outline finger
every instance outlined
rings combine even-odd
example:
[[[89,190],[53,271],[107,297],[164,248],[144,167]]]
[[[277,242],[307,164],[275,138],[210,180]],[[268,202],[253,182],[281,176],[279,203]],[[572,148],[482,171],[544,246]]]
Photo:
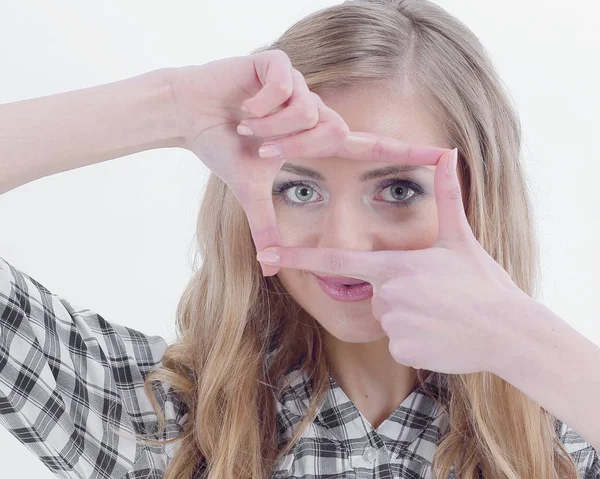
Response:
[[[309,130],[306,130],[296,134],[267,141],[264,146],[267,144],[276,144],[281,152],[279,157],[288,159],[292,158],[325,157],[334,155],[339,148],[340,143],[343,143],[348,134],[349,130],[345,122],[339,114],[326,106],[320,99],[316,99],[317,104],[319,120],[316,126]]]
[[[280,268],[279,267],[275,267],[271,265],[267,265],[262,263],[260,263],[261,269],[264,277],[271,276],[273,276],[278,273]]]
[[[452,152],[444,155],[435,171],[434,182],[434,188],[438,214],[438,242],[461,242],[470,240],[474,238],[472,230],[469,224],[465,213],[460,184],[458,177],[455,170],[451,164]]]
[[[290,98],[293,92],[293,83],[292,66],[288,56],[283,52],[279,50],[269,50],[254,56],[254,68],[259,79],[264,86],[254,97],[246,100],[242,103],[253,115],[260,118],[269,114],[279,107]]]
[[[341,157],[352,159],[386,163],[417,165],[436,165],[442,155],[450,150],[429,145],[416,144],[383,135],[372,133],[351,131],[346,140],[340,147],[336,154]]]
[[[311,129],[316,126],[319,121],[319,106],[316,100],[316,94],[310,91],[307,86],[301,73],[292,68],[293,82],[293,92],[286,106],[274,113],[262,118],[246,118],[239,124],[249,127],[255,136],[266,138],[289,135]]]
[[[260,189],[256,188],[252,188],[242,192],[234,192],[246,214],[254,243],[257,251],[260,251],[269,246],[278,246],[282,244],[277,224],[272,198],[271,186]],[[263,272],[267,277],[277,273],[279,269],[279,266],[261,264]]]
[[[415,251],[367,251],[345,250],[329,248],[273,247],[259,252],[257,258],[261,261],[281,267],[299,269],[328,274],[335,276],[354,278],[366,281],[377,287],[391,277],[401,274],[415,271]]]

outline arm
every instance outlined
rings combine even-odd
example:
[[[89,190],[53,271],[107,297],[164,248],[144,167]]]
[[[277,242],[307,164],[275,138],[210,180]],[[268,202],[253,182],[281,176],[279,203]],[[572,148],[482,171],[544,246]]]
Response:
[[[499,363],[502,370],[495,373],[514,386],[575,431],[600,453],[600,348],[572,327],[544,305],[531,299],[525,299],[510,312],[513,318],[519,318],[519,323],[513,329],[514,333],[507,343],[506,354]]]
[[[160,448],[136,444],[134,438],[168,440],[181,432],[186,420],[184,405],[167,383],[156,390],[156,399],[165,416],[167,428],[162,434],[158,430],[158,419],[144,388],[144,381],[149,372],[160,366],[167,344],[163,338],[149,335],[109,321],[97,312],[76,305],[48,290],[45,286],[0,257],[0,424],[19,440],[58,477],[96,478],[163,477],[167,458]]]
[[[172,98],[170,78],[174,69],[164,68],[126,79],[98,86],[0,105],[0,194],[42,177],[150,149],[181,146],[181,136]]]

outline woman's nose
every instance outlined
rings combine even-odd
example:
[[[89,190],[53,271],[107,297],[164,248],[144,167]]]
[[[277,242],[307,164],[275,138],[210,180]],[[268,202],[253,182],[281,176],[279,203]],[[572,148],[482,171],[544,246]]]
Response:
[[[351,204],[339,202],[339,203],[329,208],[327,212],[321,219],[321,223],[319,231],[318,247],[359,250],[368,251],[373,250],[373,243],[374,239],[370,221],[367,215],[362,212],[360,206],[355,206]]]

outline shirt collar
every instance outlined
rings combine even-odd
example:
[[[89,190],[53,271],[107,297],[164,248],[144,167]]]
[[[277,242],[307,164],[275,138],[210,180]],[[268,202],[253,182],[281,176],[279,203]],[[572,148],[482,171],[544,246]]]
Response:
[[[349,436],[360,434],[371,437],[374,444],[382,440],[391,451],[400,452],[407,447],[435,421],[438,422],[436,429],[441,437],[449,425],[444,411],[436,401],[426,394],[420,383],[415,388],[377,429],[374,429],[354,405],[331,375],[328,375],[329,385],[327,396],[311,426],[313,435],[321,435],[343,443]],[[284,383],[291,380],[283,390],[277,403],[277,407],[281,431],[286,441],[292,434],[290,426],[297,424],[306,415],[312,393],[312,382],[305,373],[297,368],[288,373],[283,379]],[[447,376],[440,373],[433,372],[426,378],[425,383],[430,389],[433,396],[441,399],[443,404],[447,404],[448,393]]]

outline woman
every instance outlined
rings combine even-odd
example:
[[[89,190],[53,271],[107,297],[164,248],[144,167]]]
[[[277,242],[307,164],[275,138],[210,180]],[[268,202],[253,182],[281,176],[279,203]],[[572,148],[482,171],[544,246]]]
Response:
[[[223,60],[202,66],[163,70],[109,85],[1,106],[2,137],[20,135],[21,141],[2,146],[3,192],[42,176],[152,148],[179,146],[192,150],[212,171],[198,220],[199,251],[203,262],[186,289],[178,308],[179,341],[167,347],[164,341],[107,321],[94,311],[78,309],[5,261],[0,261],[2,423],[60,477],[234,477],[458,477],[517,478],[600,477],[600,461],[594,448],[565,423],[493,371],[501,351],[483,349],[478,341],[466,345],[474,357],[491,356],[484,369],[440,370],[417,369],[418,350],[407,356],[391,342],[403,333],[382,320],[386,315],[401,325],[401,294],[384,297],[384,273],[401,279],[405,266],[396,255],[433,249],[443,229],[438,168],[449,164],[448,150],[456,146],[461,153],[456,175],[440,181],[460,183],[460,209],[478,243],[502,268],[486,265],[501,290],[521,298],[534,296],[537,262],[530,207],[520,161],[520,123],[480,43],[466,27],[434,4],[420,1],[352,1],[316,12],[293,26],[275,43],[249,57]],[[256,151],[267,139],[280,147],[281,155],[261,160]],[[523,308],[500,318],[515,327],[532,310]],[[268,246],[278,246],[279,263],[269,264]],[[106,119],[99,130],[85,108]],[[462,357],[461,344],[449,342],[453,357]],[[339,256],[343,250],[361,250],[366,256]],[[489,319],[479,311],[475,323],[489,325]],[[75,109],[71,115],[56,118],[67,106]],[[427,356],[443,348],[427,348]]]

